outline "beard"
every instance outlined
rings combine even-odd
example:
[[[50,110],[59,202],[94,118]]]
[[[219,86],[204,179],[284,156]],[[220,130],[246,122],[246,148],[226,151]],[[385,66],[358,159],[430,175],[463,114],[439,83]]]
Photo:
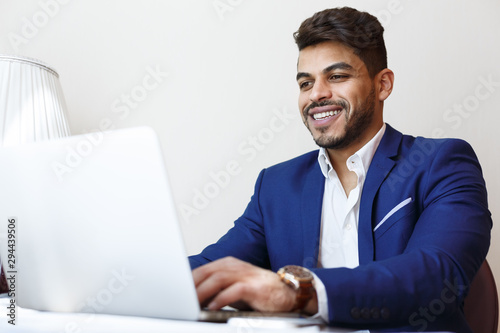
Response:
[[[373,86],[370,92],[362,104],[357,108],[353,110],[348,110],[348,105],[344,100],[334,101],[323,101],[319,103],[314,102],[303,111],[306,120],[308,112],[311,108],[328,105],[334,105],[342,107],[344,111],[345,122],[343,135],[336,137],[327,135],[328,127],[324,127],[316,129],[321,133],[318,136],[313,138],[317,145],[323,148],[330,149],[342,149],[347,147],[360,138],[364,131],[371,125],[374,113],[375,105],[375,90]],[[311,129],[306,121],[306,126],[312,134]]]

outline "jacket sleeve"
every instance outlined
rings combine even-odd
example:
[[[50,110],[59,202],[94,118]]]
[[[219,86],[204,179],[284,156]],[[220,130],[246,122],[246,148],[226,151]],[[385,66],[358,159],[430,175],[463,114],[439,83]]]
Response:
[[[408,227],[413,229],[404,251],[400,254],[353,268],[314,269],[315,273],[325,285],[328,297],[330,323],[352,325],[410,326],[415,330],[425,330],[437,323],[445,321],[459,313],[470,283],[486,256],[490,244],[491,216],[487,206],[487,195],[481,169],[472,148],[462,140],[447,140],[436,152],[426,165],[421,166],[422,176],[417,177],[419,184],[404,185],[418,188],[415,194],[420,215],[414,224]],[[378,242],[396,242],[399,236],[389,230]]]
[[[257,179],[254,193],[245,211],[241,217],[235,221],[234,226],[214,244],[210,245],[203,250],[200,254],[189,257],[190,264],[192,269],[207,263],[227,256],[231,256],[264,268],[270,267],[266,245],[266,239],[262,220],[263,220],[259,202],[261,186],[265,170],[262,170]]]

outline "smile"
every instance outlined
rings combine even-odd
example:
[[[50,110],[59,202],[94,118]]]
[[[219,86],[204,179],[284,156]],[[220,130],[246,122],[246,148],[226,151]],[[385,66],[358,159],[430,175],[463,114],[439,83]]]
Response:
[[[330,111],[318,113],[312,115],[315,120],[322,120],[327,118],[332,117],[336,115],[342,111],[343,110],[336,110],[334,111]]]

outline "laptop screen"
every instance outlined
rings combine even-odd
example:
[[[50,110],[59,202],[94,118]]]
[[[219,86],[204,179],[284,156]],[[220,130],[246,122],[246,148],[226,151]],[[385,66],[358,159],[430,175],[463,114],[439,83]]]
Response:
[[[15,256],[16,260],[15,269],[16,301],[19,306],[38,310],[103,313],[179,319],[197,319],[200,311],[187,258],[158,138],[152,129],[144,127],[90,134],[0,149],[0,253],[5,264],[8,260],[7,235],[9,220],[15,219],[16,237]]]

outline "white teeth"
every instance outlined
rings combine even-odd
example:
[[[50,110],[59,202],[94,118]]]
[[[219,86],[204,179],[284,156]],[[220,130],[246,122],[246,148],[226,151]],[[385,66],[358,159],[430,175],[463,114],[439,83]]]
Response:
[[[314,114],[313,117],[316,120],[322,119],[333,116],[338,114],[341,110],[337,110],[335,111],[331,111]]]

